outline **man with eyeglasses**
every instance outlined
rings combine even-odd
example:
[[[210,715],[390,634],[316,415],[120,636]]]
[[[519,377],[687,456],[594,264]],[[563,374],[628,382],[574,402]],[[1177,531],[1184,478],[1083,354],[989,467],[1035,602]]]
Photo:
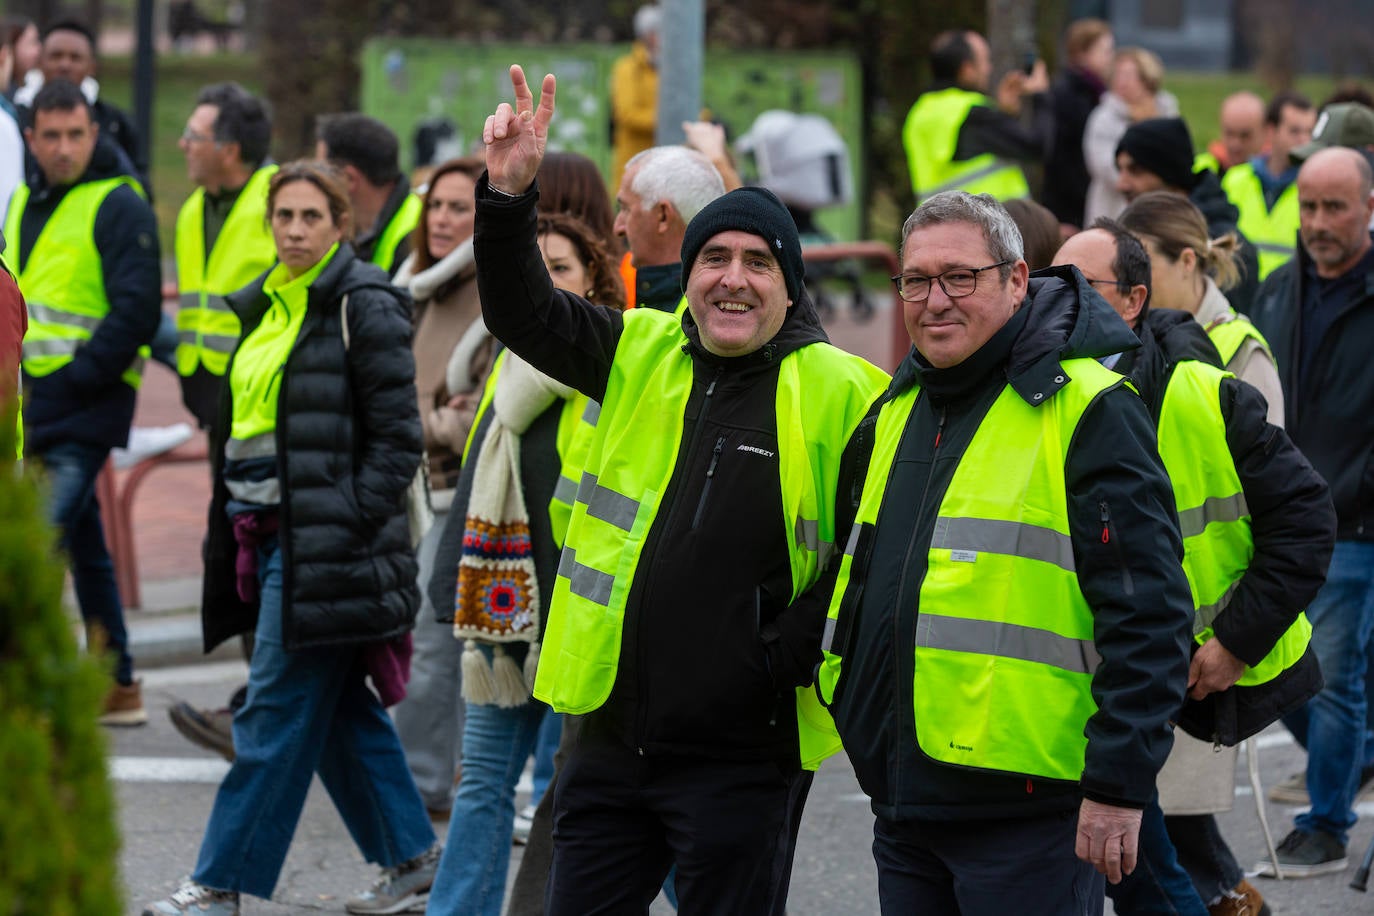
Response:
[[[175,241],[179,299],[175,364],[181,384],[183,402],[202,428],[210,432],[218,420],[219,393],[230,356],[241,334],[240,322],[224,298],[271,268],[276,258],[275,244],[266,217],[268,183],[278,167],[268,159],[272,123],[264,102],[232,81],[203,87],[178,144],[186,159],[188,176],[196,187],[178,214]],[[184,737],[233,761],[232,713],[246,701],[246,685],[235,692],[227,708],[201,710],[181,701],[168,708],[171,721]],[[245,655],[251,655],[251,633],[244,640]]]
[[[855,434],[871,451],[855,519],[833,593],[817,690],[830,707],[850,758],[876,815],[874,848],[882,912],[963,915],[1103,913],[1103,875],[1115,883],[1135,867],[1139,824],[1173,737],[1167,722],[1180,708],[1186,687],[1191,606],[1174,503],[1147,409],[1125,380],[1096,361],[1139,345],[1128,326],[1068,267],[1029,278],[1019,231],[993,197],[951,190],[926,200],[905,222],[897,284],[913,349],[898,369],[874,424]]]
[[[1326,484],[1281,428],[1267,423],[1268,405],[1259,391],[1222,370],[1221,357],[1201,324],[1189,312],[1148,308],[1152,265],[1142,242],[1115,221],[1105,219],[1065,242],[1054,264],[1073,265],[1139,336],[1142,346],[1122,354],[1114,369],[1130,375],[1156,422],[1161,457],[1172,481],[1184,540],[1185,564],[1195,602],[1188,700],[1175,719],[1190,737],[1180,737],[1159,779],[1159,799],[1147,808],[1141,833],[1141,870],[1110,891],[1121,916],[1162,911],[1200,916],[1209,907],[1246,905],[1257,914],[1264,902],[1228,848],[1211,813],[1231,808],[1236,744],[1317,694],[1323,678],[1310,642],[1311,626],[1301,612],[1322,585],[1334,542],[1335,517]]]

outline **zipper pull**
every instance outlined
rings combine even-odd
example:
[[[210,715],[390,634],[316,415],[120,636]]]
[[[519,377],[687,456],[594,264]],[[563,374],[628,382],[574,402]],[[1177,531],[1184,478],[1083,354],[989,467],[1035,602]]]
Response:
[[[1103,526],[1101,537],[1102,544],[1106,544],[1110,543],[1109,526],[1109,520],[1110,520],[1107,502],[1103,499],[1099,504],[1101,521]]]
[[[1033,794],[1033,784],[1031,779],[1027,776],[1026,783],[1026,794]]]
[[[947,414],[946,408],[942,407],[933,448],[937,450],[940,445]]]
[[[708,467],[706,475],[708,479],[713,477],[717,467],[719,459],[721,455],[725,437],[721,435],[718,439],[714,447],[711,461]]]
[[[716,372],[708,386],[704,395],[709,398],[709,397],[713,396],[716,386],[716,384],[720,377],[722,370],[717,368]]]

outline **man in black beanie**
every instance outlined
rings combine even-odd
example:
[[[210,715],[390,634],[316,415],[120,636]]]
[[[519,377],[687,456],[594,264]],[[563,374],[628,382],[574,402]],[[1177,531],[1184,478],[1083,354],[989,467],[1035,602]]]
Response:
[[[516,107],[503,102],[485,124],[487,175],[478,183],[474,258],[486,325],[516,356],[601,404],[586,467],[562,475],[580,480],[560,565],[548,602],[534,695],[556,709],[582,715],[581,731],[557,780],[553,861],[546,898],[550,915],[646,911],[672,866],[682,912],[774,913],[784,904],[804,770],[840,748],[811,689],[825,621],[824,583],[837,569],[837,540],[850,526],[836,508],[840,465],[852,432],[887,384],[885,373],[829,344],[804,285],[805,271],[796,227],[777,197],[756,187],[737,190],[706,205],[688,224],[680,252],[688,311],[680,317],[648,307],[620,312],[553,288],[536,242],[537,173],[554,108],[554,77],[545,76],[537,109],[522,70],[511,67]]]
[[[1130,126],[1122,136],[1115,153],[1118,172],[1117,189],[1129,202],[1149,191],[1166,191],[1187,196],[1207,221],[1209,238],[1216,239],[1230,232],[1240,241],[1241,281],[1226,293],[1227,299],[1238,312],[1248,313],[1258,289],[1259,275],[1258,249],[1238,230],[1239,210],[1230,202],[1216,174],[1209,170],[1193,171],[1194,151],[1190,133],[1184,120],[1175,117],[1144,120]]]

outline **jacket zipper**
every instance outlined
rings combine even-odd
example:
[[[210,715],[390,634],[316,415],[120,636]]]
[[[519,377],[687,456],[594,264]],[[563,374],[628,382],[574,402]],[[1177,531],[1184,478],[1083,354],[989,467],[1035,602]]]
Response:
[[[706,478],[693,520],[691,527],[694,531],[699,527],[707,502],[708,497],[725,441],[725,436],[719,436],[713,449],[711,461],[706,472]]]
[[[893,616],[893,650],[896,655],[895,664],[899,676],[893,679],[893,709],[905,710],[906,704],[903,696],[901,670],[901,643],[900,629],[901,609],[907,606],[905,598],[906,585],[913,552],[917,547],[914,528],[902,566]],[[939,449],[947,416],[947,408],[941,407],[927,478],[923,487],[921,498],[916,508],[918,515],[921,508],[925,506],[934,477]],[[894,773],[893,798],[900,797],[901,766],[897,766]],[[915,645],[914,629],[911,656],[914,660]],[[910,697],[910,684],[906,693]]]
[[[642,626],[637,622],[635,640],[636,673],[638,706],[635,740],[636,751],[639,756],[644,756],[645,714],[644,691],[644,662],[642,640]],[[704,428],[711,401],[722,373],[724,369],[717,367],[715,374],[706,388],[687,454],[694,453]],[[638,569],[650,570],[654,567],[652,562],[645,563],[646,558],[641,556]],[[670,505],[668,516],[669,518],[674,507]]]
[[[1128,596],[1134,595],[1134,585],[1129,569],[1122,559],[1119,542],[1111,536],[1110,513],[1107,501],[1103,498],[1099,503],[1100,516],[1102,525],[1101,542],[1111,546],[1113,556],[1121,572],[1123,593]]]

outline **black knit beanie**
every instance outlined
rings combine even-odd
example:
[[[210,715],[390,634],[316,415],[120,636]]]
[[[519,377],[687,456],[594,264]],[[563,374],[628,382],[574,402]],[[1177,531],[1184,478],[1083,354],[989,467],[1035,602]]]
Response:
[[[1193,168],[1194,156],[1193,145],[1187,125],[1181,118],[1157,118],[1142,121],[1132,125],[1125,131],[1116,149],[1116,153],[1127,152],[1140,167],[1158,176],[1171,187],[1191,191],[1196,183]]]
[[[763,187],[741,187],[712,201],[692,219],[686,229],[681,249],[682,287],[685,293],[690,272],[700,249],[716,234],[732,230],[748,232],[764,239],[781,267],[789,297],[794,303],[799,301],[805,277],[805,270],[797,228],[788,210],[773,193]]]

